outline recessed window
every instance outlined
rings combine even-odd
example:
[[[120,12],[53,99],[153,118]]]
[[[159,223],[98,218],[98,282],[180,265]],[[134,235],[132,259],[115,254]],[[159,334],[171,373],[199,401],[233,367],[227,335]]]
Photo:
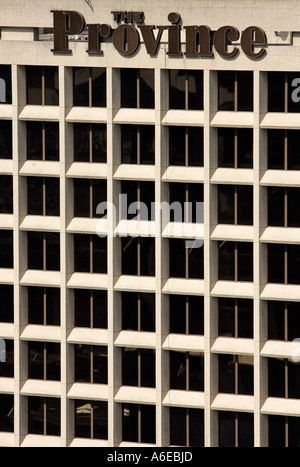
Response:
[[[155,444],[156,440],[156,406],[151,405],[122,404],[122,424],[123,426],[122,441],[151,444]]]
[[[228,71],[218,71],[218,109],[225,111],[253,111],[253,72],[244,71],[240,72]]]
[[[272,301],[268,301],[268,339],[272,340],[291,341],[300,337],[300,322],[299,317],[300,303],[296,302]]]
[[[149,182],[121,181],[121,188],[122,201],[121,208],[121,219],[127,219],[150,220],[155,220],[155,210],[154,206],[155,200],[155,182]]]
[[[0,285],[1,306],[0,311],[0,322],[5,323],[13,323],[14,321],[14,287],[11,285]]]
[[[170,126],[168,130],[169,132],[169,165],[191,167],[203,167],[204,148],[203,143],[203,127],[192,127]]]
[[[155,129],[154,125],[121,125],[121,160],[122,164],[155,165]]]
[[[253,414],[238,412],[240,413],[221,411],[218,412],[219,432],[219,447],[241,447],[239,448],[246,447],[244,448],[254,447],[254,418]]]
[[[126,108],[153,109],[155,105],[154,80],[154,70],[150,69],[121,69],[121,107]]]
[[[0,99],[0,104],[12,104],[12,92],[11,71],[11,66],[9,65],[0,65],[0,78],[2,86],[1,88]]]
[[[60,381],[61,377],[60,373],[61,367],[60,363],[61,359],[61,355],[60,344],[55,343],[33,342],[28,342],[28,379],[35,379],[47,381]]]
[[[295,227],[300,227],[300,215],[298,207],[300,202],[300,189],[298,188],[269,187],[268,188],[268,226]]]
[[[246,225],[253,225],[253,186],[229,185],[218,185],[218,223],[221,224]]]
[[[7,120],[0,120],[0,159],[12,159],[13,152],[12,147],[12,122]]]
[[[204,447],[204,410],[187,408],[170,407],[170,446],[197,447]]]
[[[28,232],[28,269],[37,270],[41,270],[60,271],[60,234],[56,233],[48,233],[32,232]]]
[[[12,176],[4,175],[0,175],[0,184],[1,188],[0,199],[0,214],[12,214],[13,212],[13,178]]]
[[[128,330],[142,332],[155,332],[155,294],[145,293],[122,292],[122,330]]]
[[[218,355],[219,363],[219,392],[223,393],[249,395],[254,395],[254,362],[252,356],[240,355]]]
[[[12,395],[0,394],[0,432],[14,433],[14,396]]]
[[[107,163],[107,126],[103,124],[73,123],[74,139],[74,162],[101,163]]]
[[[137,238],[127,237],[122,239],[122,274],[126,275],[143,276],[155,276],[155,238],[147,238],[141,237]]]
[[[300,364],[283,358],[275,358],[271,357],[273,358],[268,358],[268,397],[274,397],[296,399],[300,399]]]
[[[203,70],[169,70],[169,109],[190,110],[203,110]]]
[[[218,243],[219,247],[218,249],[219,253],[219,272],[218,276],[219,280],[240,281],[253,282],[253,244],[244,242],[232,242],[224,241]]]
[[[299,79],[299,73],[277,72],[268,72],[268,112],[300,112],[300,106],[299,102],[294,102],[292,97],[293,91],[297,90],[298,83],[296,81],[296,87],[293,83],[295,79]]]
[[[95,439],[108,440],[108,402],[104,401],[97,401],[75,400],[75,438]]]
[[[106,107],[106,68],[73,68],[73,106],[98,107]]]
[[[103,346],[95,346],[83,345],[79,344],[75,346],[75,382],[95,384],[107,384],[108,379],[107,360],[108,359],[107,352],[107,347]]]
[[[27,291],[28,293],[28,324],[41,325],[56,326],[60,326],[60,289],[56,288],[28,287]]]
[[[30,160],[55,161],[59,161],[59,124],[55,122],[26,122],[27,130],[27,159]]]
[[[58,216],[60,215],[60,182],[59,178],[44,177],[27,177],[27,211],[28,215]]]
[[[13,267],[13,232],[11,231],[1,230],[0,233],[0,268],[8,269],[12,269]]]
[[[107,274],[107,238],[101,238],[96,235],[90,235],[74,234],[74,272],[86,273],[90,273]]]
[[[253,300],[244,299],[218,298],[218,314],[219,336],[237,338],[246,338],[253,339]]]
[[[170,333],[192,335],[204,335],[204,297],[202,296],[169,295],[170,311]]]
[[[107,329],[107,291],[103,290],[74,290],[75,308],[75,327],[91,328],[100,329]]]
[[[204,279],[204,245],[198,241],[189,241],[181,239],[169,239],[169,251],[170,255],[169,264],[169,276],[174,278],[197,279]]]
[[[170,351],[170,389],[189,391],[204,391],[204,357],[203,353],[197,352],[180,352]]]
[[[127,386],[146,387],[150,387],[154,388],[156,379],[155,372],[155,351],[148,349],[140,349],[127,347],[122,349],[122,385]]]
[[[59,86],[58,67],[48,67],[30,66],[26,66],[26,78],[27,100],[27,105],[46,105],[59,106]]]
[[[268,169],[277,170],[300,170],[299,154],[300,134],[300,130],[268,130]]]
[[[99,204],[103,203],[107,203],[107,180],[96,180],[78,179],[74,179],[74,217],[84,217],[91,218],[102,217],[106,214],[106,210],[103,209],[101,214],[97,214],[97,208]]]
[[[54,398],[32,397],[28,397],[28,433],[30,434],[54,436],[61,436],[61,400]]]
[[[193,183],[169,183],[169,192],[170,214],[170,222],[183,222],[204,223],[204,191],[203,184]]]
[[[272,283],[295,284],[300,284],[300,272],[298,266],[300,259],[300,245],[294,245],[272,244],[268,244],[268,282]]]
[[[9,339],[1,339],[2,342],[1,347],[2,352],[0,352],[1,357],[0,360],[0,378],[13,378],[14,376],[14,341]]]
[[[291,417],[270,415],[268,417],[269,445],[269,447],[280,448],[299,448],[300,442],[300,419],[297,417]]]
[[[253,168],[253,129],[248,129],[218,128],[218,166],[226,168]]]

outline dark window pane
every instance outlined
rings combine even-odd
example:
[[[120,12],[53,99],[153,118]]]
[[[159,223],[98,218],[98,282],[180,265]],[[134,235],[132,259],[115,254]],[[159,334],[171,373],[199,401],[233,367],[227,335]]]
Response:
[[[238,139],[238,168],[253,168],[253,129],[237,129]]]
[[[107,440],[108,438],[108,403],[104,401],[95,401],[93,404],[93,413],[94,435],[94,439],[100,439]]]
[[[218,185],[218,224],[234,224],[234,186],[228,185]]]
[[[253,111],[253,72],[247,72],[237,72],[238,88],[238,111]]]
[[[12,159],[12,123],[13,122],[9,121],[0,120],[0,159]]]
[[[300,399],[300,367],[299,363],[295,363],[290,361],[288,363],[288,397],[292,399]]]
[[[141,307],[141,331],[146,332],[155,332],[155,294],[142,293],[141,295],[140,293]]]
[[[226,111],[234,111],[234,85],[235,73],[230,71],[229,72],[225,71],[218,71],[218,109]]]
[[[188,71],[188,110],[203,110],[203,71]]]
[[[49,161],[59,161],[59,124],[57,123],[49,123],[49,122],[45,124],[45,159]]]
[[[44,435],[44,399],[39,397],[28,397],[28,433],[33,434]]]
[[[151,165],[155,164],[155,129],[154,125],[144,125],[140,127],[140,164]]]
[[[89,106],[89,68],[73,68],[73,106]]]
[[[58,381],[60,381],[60,344],[52,343],[47,343],[47,380]]]
[[[106,107],[106,69],[104,68],[92,68],[91,74],[92,78],[92,107]]]
[[[42,132],[43,124],[40,122],[27,122],[27,160],[41,160],[43,159],[42,136]]]
[[[74,290],[75,298],[75,327],[91,327],[91,321],[90,317],[91,309],[90,311],[91,303],[91,295],[89,290]]]
[[[150,109],[154,108],[155,104],[155,99],[154,101],[155,96],[154,91],[154,70],[148,69],[141,69],[140,72],[140,108],[145,108]]]
[[[91,346],[83,345],[79,345],[75,345],[75,382],[87,383],[91,383],[91,365],[90,361],[91,357]]]
[[[10,285],[0,285],[1,308],[0,309],[0,322],[5,323],[13,323],[14,321],[14,287]]]
[[[238,224],[245,225],[253,225],[253,187],[247,186],[237,186],[238,206]]]
[[[204,412],[203,410],[193,409],[189,409],[189,446],[192,447],[204,447]]]
[[[249,448],[254,447],[254,419],[253,414],[243,413],[238,413],[238,444],[239,448]]]
[[[291,130],[287,132],[288,138],[288,170],[300,170],[299,153],[300,135],[300,131],[298,130]]]
[[[288,227],[300,227],[300,215],[298,207],[300,204],[300,189],[298,188],[288,188],[287,190],[288,202]]]
[[[172,125],[169,129],[169,165],[181,166],[185,166],[186,143],[185,141],[186,135],[186,131],[185,127],[172,127]],[[195,147],[192,141],[192,148]],[[194,149],[193,152],[194,155]]]
[[[28,287],[28,324],[35,324],[40,325],[44,324],[44,289],[40,287]]]
[[[235,299],[219,298],[218,300],[219,332],[219,336],[230,337],[235,337]]]
[[[169,75],[169,83],[170,81],[169,89],[169,109],[180,109],[184,110],[186,107],[186,96],[185,92],[186,74],[185,70],[170,70]]]
[[[96,384],[107,384],[108,380],[108,370],[107,366],[108,362],[107,347],[101,346],[93,346],[93,382]]]
[[[93,291],[93,328],[106,329],[107,329],[107,291]]]
[[[83,179],[74,179],[73,184],[74,182],[74,217],[90,217],[90,181]]]
[[[218,414],[219,418],[219,447],[235,447],[235,413],[231,412],[221,412],[221,410]]]
[[[219,393],[226,393],[235,394],[235,357],[232,355],[219,355]]]
[[[187,421],[186,413],[186,409],[174,407],[170,407],[170,445],[181,446],[187,446],[186,437],[186,419]]]
[[[47,315],[46,320],[46,324],[52,326],[59,326],[60,324],[60,289],[56,288],[47,288],[46,291],[46,309]]]
[[[121,69],[121,107],[126,108],[137,108],[137,69]]]
[[[138,406],[133,404],[122,404],[122,409],[123,415],[122,413],[123,431],[122,440],[130,442],[138,442]]]
[[[155,212],[154,208],[152,213],[152,209],[153,205],[155,202],[155,183],[153,182],[141,182],[139,183],[140,191],[140,200],[141,204],[140,209],[140,219],[143,220],[155,220]]]
[[[144,387],[155,387],[156,382],[155,367],[156,369],[155,360],[155,351],[153,350],[142,349],[141,351],[140,349],[141,359],[141,386]]]
[[[177,352],[169,351],[170,357],[170,389],[185,390],[187,389],[186,378],[186,353]]]
[[[299,338],[300,334],[300,317],[299,312],[300,308],[300,304],[296,302],[289,302],[288,305],[288,339],[289,341],[293,341],[295,339]]]
[[[61,434],[60,424],[61,414],[61,403],[60,399],[48,398],[47,399],[47,409],[46,413],[47,419],[47,435],[50,436],[60,436]]]
[[[11,231],[0,231],[0,268],[13,268],[13,232]]]
[[[299,448],[300,446],[300,422],[299,418],[293,417],[289,417],[288,419],[288,423],[289,427],[288,436],[289,448]]]
[[[28,207],[27,211],[29,215],[43,215],[43,178],[39,177],[27,177],[27,207]]]
[[[280,187],[268,187],[268,226],[284,226],[284,201],[285,189]]]
[[[273,169],[284,170],[284,154],[285,134],[285,130],[268,130],[268,169]]]
[[[93,156],[92,158],[94,163],[107,163],[107,126],[104,124],[92,124],[92,152]],[[85,146],[85,154],[87,153],[87,149]]]
[[[127,348],[123,349],[122,354],[122,385],[129,386],[138,386],[138,350],[133,348]]]
[[[155,444],[156,440],[156,407],[148,405],[141,405],[141,443],[148,443]]]
[[[202,354],[201,355],[197,353],[189,353],[189,390],[194,391],[204,391],[204,358]]]
[[[254,327],[253,318],[253,300],[239,299],[238,302],[238,338],[248,338],[253,339],[253,325]]]
[[[196,240],[193,247],[189,248],[188,255],[189,268],[188,273],[188,277],[191,279],[203,279],[204,277],[204,256],[203,249],[204,251],[204,246],[203,244],[200,248],[197,241],[198,240]]]
[[[4,83],[3,83],[5,86],[4,90],[0,96],[0,104],[12,104],[12,94],[11,73],[11,66],[9,65],[0,65],[0,79],[4,81]]]
[[[185,241],[180,239],[169,239],[169,254],[170,258],[169,269],[169,273],[170,277],[185,278],[186,274],[185,269],[186,269],[185,260]]]
[[[203,155],[204,151],[203,140],[203,128],[193,127],[189,127],[188,130],[188,166],[194,166],[203,167]],[[175,130],[178,131],[178,127],[175,127]]]
[[[170,311],[170,333],[181,334],[186,334],[186,313],[187,301],[186,296],[174,295],[169,295]]]
[[[14,396],[12,395],[0,394],[0,431],[3,432],[13,433],[14,431]]]
[[[90,236],[86,235],[74,234],[74,272],[83,272],[90,273]]]
[[[138,294],[134,293],[126,292],[122,292],[122,329],[127,330],[138,331]]]
[[[59,178],[46,178],[46,215],[51,216],[59,216],[60,214],[60,182]]]
[[[268,339],[275,340],[284,340],[285,333],[284,324],[284,310],[285,306],[284,302],[268,301]]]
[[[138,187],[138,183],[134,181],[121,181],[121,194],[124,195],[124,200],[122,200],[121,213],[122,219],[132,219],[138,217],[138,210],[137,201],[138,197],[137,193]]]
[[[58,106],[59,104],[59,84],[58,67],[45,67],[44,69],[45,81],[45,104],[47,105]]]
[[[268,75],[268,112],[284,112],[285,108],[285,73],[277,72],[269,72]]]
[[[42,105],[42,67],[34,66],[26,66],[26,77],[27,99],[27,105]]]
[[[291,284],[300,284],[300,271],[299,267],[300,261],[300,246],[298,245],[288,245],[288,283]]]
[[[46,236],[46,268],[47,270],[58,271],[60,270],[60,234],[54,233],[47,233]]]
[[[87,401],[75,400],[75,437],[82,438],[91,438],[91,419],[92,407],[91,402]]]
[[[273,283],[284,283],[284,245],[276,244],[268,244],[268,282]]]
[[[93,236],[93,271],[94,273],[105,274],[107,273],[107,238],[101,238],[97,236]]]
[[[44,343],[38,342],[28,342],[28,356],[29,360],[28,365],[28,377],[31,379],[35,379],[44,380]]]
[[[238,281],[248,281],[253,282],[253,243],[247,243],[239,242],[238,245]]]
[[[289,73],[287,74],[288,90],[287,96],[288,102],[288,112],[293,113],[298,113],[300,110],[300,106],[299,102],[295,102],[292,98],[293,91],[296,89],[294,85],[293,87],[292,84],[295,79],[299,79],[299,74],[298,72],[296,73]]]
[[[74,141],[74,162],[90,162],[90,151],[89,128],[89,124],[77,123],[73,123]]]
[[[155,239],[151,238],[140,238],[140,267],[141,275],[144,276],[155,276]]]
[[[122,238],[122,274],[127,275],[137,275],[137,239],[129,237],[125,238]]]
[[[268,393],[269,397],[285,397],[285,361],[282,359],[268,358]]]
[[[234,261],[234,243],[225,241],[223,242],[219,242],[219,272],[218,276],[219,280],[229,280],[231,281],[235,280]]]
[[[188,298],[189,306],[189,329],[188,331],[190,335],[204,335],[204,298],[196,296],[191,296]]]
[[[137,126],[131,125],[122,125],[121,128],[122,162],[122,164],[137,164]]]
[[[0,194],[0,213],[7,214],[12,214],[13,212],[13,177],[11,176],[1,175],[0,178],[1,193]]]
[[[274,416],[270,415],[268,416],[269,426],[269,447],[279,448],[280,447],[285,447],[285,431],[286,417],[280,416]]]
[[[218,131],[218,167],[234,168],[234,153],[235,155],[234,143],[235,129],[229,129],[219,128]]]
[[[0,377],[11,378],[15,377],[14,376],[14,340],[4,339],[5,347],[5,354],[1,353],[0,366]],[[1,349],[2,351],[2,347],[1,345]]]
[[[249,395],[254,395],[254,376],[253,361],[253,357],[243,356],[239,356],[238,359],[238,394]]]

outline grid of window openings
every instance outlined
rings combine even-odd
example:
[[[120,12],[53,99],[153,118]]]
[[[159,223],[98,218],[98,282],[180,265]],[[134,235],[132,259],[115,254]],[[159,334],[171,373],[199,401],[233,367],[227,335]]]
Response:
[[[0,65],[0,75],[7,83],[7,100],[0,105],[0,330],[0,445],[29,445],[33,443],[73,446],[123,446],[146,445],[171,446],[300,446],[300,365],[291,358],[293,340],[300,337],[299,264],[299,185],[296,181],[300,133],[298,129],[270,128],[264,122],[265,115],[276,111],[277,118],[300,109],[289,97],[294,74],[279,72],[135,69]],[[171,209],[168,230],[157,210],[152,210],[153,202],[176,204],[181,215]],[[115,226],[106,211],[106,203],[112,200],[117,209]],[[194,228],[205,221],[204,240],[197,240]],[[188,232],[174,233],[171,227],[186,221]],[[140,234],[155,220],[159,233]],[[24,99],[22,110],[13,103]],[[141,124],[139,111],[148,116]],[[200,218],[197,214],[197,202],[202,207]],[[50,117],[44,118],[47,105]]]

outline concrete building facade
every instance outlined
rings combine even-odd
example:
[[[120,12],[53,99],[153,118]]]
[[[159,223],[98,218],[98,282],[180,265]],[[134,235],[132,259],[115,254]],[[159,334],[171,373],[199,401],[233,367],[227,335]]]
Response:
[[[2,0],[0,54],[0,181],[3,191],[0,197],[0,351],[0,446],[106,446],[300,446],[300,369],[298,365],[300,329],[300,216],[297,204],[300,199],[300,105],[297,92],[300,85],[300,26],[298,1],[202,0],[142,1],[62,0]],[[161,203],[177,202],[181,207],[186,201],[203,205],[203,222],[192,215],[181,230],[172,217],[165,223],[160,211]],[[53,11],[68,12],[63,27],[72,33],[67,47],[71,52],[53,51]],[[131,221],[133,214],[119,212],[120,194],[147,206],[156,201],[154,216]],[[190,39],[191,53],[186,52],[187,25],[208,26]],[[116,219],[95,209],[103,201],[116,206]],[[77,11],[88,25],[108,25],[112,27],[80,28]],[[102,42],[90,43],[86,32]],[[204,43],[208,33],[213,45]],[[113,14],[126,11],[137,15]],[[156,29],[141,29],[152,24]],[[246,41],[247,28],[252,28]]]

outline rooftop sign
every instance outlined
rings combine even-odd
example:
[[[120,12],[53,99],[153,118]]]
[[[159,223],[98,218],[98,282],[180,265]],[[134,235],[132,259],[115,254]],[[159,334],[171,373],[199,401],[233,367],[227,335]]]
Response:
[[[240,46],[243,52],[251,59],[258,59],[266,52],[267,40],[265,32],[258,26],[247,27],[242,33],[235,27],[230,25],[223,26],[213,32],[207,25],[195,25],[183,26],[180,14],[173,12],[168,15],[168,20],[170,24],[157,26],[144,24],[145,16],[143,12],[128,12],[112,11],[114,21],[119,24],[114,30],[110,25],[98,23],[86,25],[83,15],[76,11],[52,10],[54,23],[54,47],[51,52],[62,53],[70,53],[68,37],[72,35],[79,35],[87,25],[88,31],[88,53],[102,55],[101,42],[111,37],[113,45],[122,56],[129,56],[135,53],[143,41],[147,53],[154,57],[158,52],[164,30],[168,31],[168,47],[167,54],[171,56],[201,57],[205,58],[214,56],[213,48],[221,56],[225,58],[232,58],[239,52],[239,46],[235,44],[240,38]],[[185,29],[185,53],[182,52],[181,31]]]

